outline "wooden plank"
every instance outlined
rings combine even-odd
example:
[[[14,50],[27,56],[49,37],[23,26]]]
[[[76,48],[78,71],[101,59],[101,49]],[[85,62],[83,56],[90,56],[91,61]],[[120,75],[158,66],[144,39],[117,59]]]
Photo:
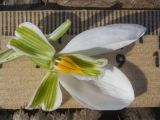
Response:
[[[126,10],[109,11],[99,10],[88,11],[84,10],[78,10],[73,12],[71,11],[23,11],[15,12],[17,14],[13,14],[14,12],[0,12],[0,16],[1,20],[0,22],[1,32],[0,43],[1,41],[1,51],[5,50],[7,42],[11,39],[18,24],[24,21],[30,21],[39,25],[42,30],[47,34],[48,30],[47,29],[48,27],[52,30],[56,28],[59,24],[67,18],[72,20],[74,24],[69,32],[63,37],[62,42],[55,45],[58,50],[64,47],[70,40],[74,36],[83,30],[94,27],[111,23],[138,23],[147,26],[148,30],[146,34],[141,41],[119,50],[111,54],[107,54],[97,57],[104,57],[108,58],[110,63],[114,65],[119,67],[128,77],[130,79],[135,91],[136,96],[136,100],[132,103],[130,107],[156,107],[160,106],[160,82],[159,80],[160,76],[159,59],[158,61],[160,53],[159,48],[159,22],[158,18],[160,14],[160,11],[151,11],[137,10],[132,11]],[[5,63],[0,70],[0,107],[5,108],[11,109],[15,109],[19,108],[27,103],[31,97],[35,89],[38,85],[45,74],[46,70],[36,68],[31,62],[28,58],[21,58],[13,62]],[[61,108],[81,108],[82,106],[69,96],[67,92],[63,90],[64,95],[64,99]],[[53,25],[50,27],[50,24],[45,24],[48,20]],[[18,20],[13,18],[15,17],[19,18]],[[13,19],[9,19],[11,14],[12,18]]]

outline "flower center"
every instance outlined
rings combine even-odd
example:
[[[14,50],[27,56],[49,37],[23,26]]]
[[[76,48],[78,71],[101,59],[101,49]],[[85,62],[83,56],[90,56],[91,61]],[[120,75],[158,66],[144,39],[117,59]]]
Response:
[[[106,60],[98,59],[100,60],[95,60],[86,56],[82,55],[64,55],[66,56],[61,56],[56,59],[55,62],[54,69],[58,70],[59,71],[67,74],[71,74],[76,77],[78,77],[78,79],[97,79],[103,75],[104,71],[103,66],[106,65],[107,61]]]
[[[70,74],[71,73],[79,74],[83,74],[83,69],[76,64],[72,59],[66,56],[61,56],[63,57],[59,57],[56,61],[56,63],[55,68],[60,71],[64,73]]]

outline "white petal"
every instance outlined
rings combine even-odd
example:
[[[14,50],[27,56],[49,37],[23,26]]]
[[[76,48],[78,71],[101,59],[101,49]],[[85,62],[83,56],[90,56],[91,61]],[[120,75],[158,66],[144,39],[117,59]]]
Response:
[[[102,26],[104,27],[99,27],[85,31],[81,33],[72,39],[60,53],[62,54],[69,53],[79,53],[89,55],[94,55],[106,53],[123,47],[132,43],[139,39],[145,32],[146,30],[146,28],[140,25],[136,24],[110,24],[112,25]]]
[[[101,80],[97,81],[83,81],[77,80],[73,77],[68,75],[61,75],[60,78],[61,76],[60,82],[62,85],[71,95],[72,96],[83,105],[88,108],[98,110],[118,110],[128,106],[134,99],[134,94],[133,89],[129,81],[125,75],[118,69],[116,67],[110,66],[108,65],[104,76]]]

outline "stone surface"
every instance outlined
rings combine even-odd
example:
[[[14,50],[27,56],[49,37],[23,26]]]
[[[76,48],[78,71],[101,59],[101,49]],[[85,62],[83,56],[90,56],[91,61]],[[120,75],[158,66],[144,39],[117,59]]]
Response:
[[[33,4],[40,3],[42,1],[40,0],[2,0],[2,4],[5,5],[10,5],[23,4]]]
[[[48,0],[48,2],[53,3],[58,3],[60,5],[66,6],[81,7],[105,7],[120,8],[159,8],[160,6],[160,0]]]
[[[0,3],[4,5],[13,5],[22,4],[20,5],[25,4],[29,4],[42,3],[42,1],[47,4],[48,3],[56,3],[62,6],[77,7],[92,7],[109,8],[159,8],[160,6],[160,0],[2,0]]]

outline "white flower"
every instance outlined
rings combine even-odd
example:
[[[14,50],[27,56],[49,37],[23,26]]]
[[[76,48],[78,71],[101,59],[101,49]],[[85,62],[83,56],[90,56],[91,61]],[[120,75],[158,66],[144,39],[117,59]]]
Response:
[[[98,110],[118,110],[128,106],[134,99],[134,92],[132,86],[129,81],[127,77],[117,68],[111,65],[109,65],[107,59],[96,59],[88,56],[95,55],[110,52],[126,46],[134,42],[140,38],[144,34],[146,30],[143,26],[135,24],[114,24],[96,28],[89,30],[83,32],[78,35],[72,39],[60,53],[56,53],[56,51],[49,42],[50,41],[54,42],[60,38],[67,31],[71,24],[72,23],[68,20],[64,23],[46,38],[37,26],[36,26],[31,23],[27,22],[21,24],[15,33],[16,37],[12,39],[8,45],[10,49],[0,54],[0,63],[6,62],[21,56],[25,55],[31,58],[34,63],[39,65],[43,68],[45,68],[49,70],[48,74],[44,77],[42,81],[36,91],[26,108],[33,109],[41,106],[43,110],[51,111],[57,109],[61,105],[62,99],[62,94],[59,83],[71,94],[71,96],[83,105],[88,108]]]

